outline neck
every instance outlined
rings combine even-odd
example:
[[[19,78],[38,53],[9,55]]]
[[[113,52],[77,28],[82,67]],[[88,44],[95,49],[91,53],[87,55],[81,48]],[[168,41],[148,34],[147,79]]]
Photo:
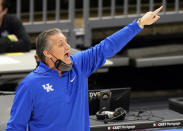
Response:
[[[62,71],[59,70],[55,68],[55,66],[53,62],[49,60],[45,61],[45,63],[46,63],[49,68],[50,66],[50,68],[55,70],[58,71],[60,77],[61,75],[62,77]]]
[[[60,71],[56,69],[58,72],[60,77],[61,75],[62,77],[62,71]]]

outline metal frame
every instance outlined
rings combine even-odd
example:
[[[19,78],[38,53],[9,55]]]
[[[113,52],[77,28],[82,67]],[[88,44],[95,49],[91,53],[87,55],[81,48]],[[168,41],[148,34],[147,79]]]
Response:
[[[83,7],[84,16],[83,14],[84,24],[84,33],[85,31],[84,40],[84,46],[88,47],[89,46],[91,45],[92,35],[92,29],[108,27],[116,27],[123,26],[128,24],[133,20],[143,15],[141,12],[141,0],[136,0],[136,14],[130,15],[128,13],[128,0],[123,0],[124,3],[123,4],[124,8],[123,13],[121,16],[115,16],[115,1],[117,0],[111,0],[111,16],[107,17],[103,17],[102,14],[102,4],[103,0],[97,0],[99,1],[98,6],[98,17],[92,18],[88,17],[90,16],[89,12],[90,6],[90,0],[84,0],[83,5],[84,9]],[[161,18],[157,23],[179,22],[183,21],[183,11],[180,11],[179,4],[179,0],[175,0],[175,11],[173,12],[167,12],[166,8],[167,4],[167,2],[166,0],[162,0],[162,4],[164,7],[164,8],[161,14],[160,13]],[[149,0],[149,10],[154,10],[154,0]]]
[[[129,14],[128,8],[129,6],[129,1],[127,0],[123,0],[123,12],[120,16],[116,16],[116,0],[111,0],[110,16],[106,17],[103,16],[103,4],[104,0],[98,0],[98,10],[97,17],[93,18],[90,18],[90,12],[89,14],[90,6],[90,1],[92,0],[83,0],[83,10],[84,40],[83,44],[87,47],[91,45],[92,35],[92,29],[108,27],[117,27],[126,25],[132,21],[133,20],[143,15],[141,10],[142,8],[142,0],[136,0],[136,13],[134,14]],[[75,10],[75,0],[68,0],[68,9],[69,15],[67,20],[60,21],[60,0],[55,0],[55,20],[51,21],[47,21],[47,1],[49,0],[42,0],[42,6],[43,4],[42,13],[42,21],[36,22],[34,20],[34,5],[36,1],[34,0],[30,0],[29,3],[29,22],[27,23],[23,23],[28,33],[40,32],[47,29],[54,28],[59,28],[66,31],[68,39],[72,47],[76,47],[75,40],[76,40],[76,36],[74,28]],[[161,14],[161,19],[157,22],[159,23],[178,22],[183,21],[183,11],[180,11],[180,7],[179,6],[180,0],[175,0],[174,3],[175,4],[173,12],[168,12],[166,8],[167,4],[167,0],[162,0],[162,4],[164,8]],[[16,0],[16,5],[17,7],[16,12],[16,16],[21,19],[21,1],[23,0]],[[149,0],[149,10],[154,10],[154,4],[155,6],[154,0]]]
[[[68,0],[68,11],[69,13],[68,20],[60,20],[60,0],[55,0],[56,2],[55,7],[55,11],[56,15],[55,16],[55,20],[51,21],[47,21],[47,0],[42,0],[43,4],[42,2],[43,7],[42,14],[43,14],[42,21],[38,22],[34,22],[34,5],[36,1],[34,0],[30,0],[29,7],[29,22],[27,23],[23,23],[23,24],[25,27],[27,32],[30,33],[41,32],[44,30],[46,30],[52,28],[58,28],[64,30],[68,36],[68,40],[71,46],[73,47],[77,46],[74,44],[75,40],[74,23],[75,13],[74,15],[75,9],[75,0]],[[16,16],[19,18],[21,18],[21,0],[17,0],[16,3]]]

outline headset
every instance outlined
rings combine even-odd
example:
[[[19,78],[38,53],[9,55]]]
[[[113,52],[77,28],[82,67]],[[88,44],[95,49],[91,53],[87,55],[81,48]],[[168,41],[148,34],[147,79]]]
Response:
[[[103,107],[101,110],[96,113],[96,116],[98,120],[104,120],[104,123],[107,124],[107,123],[112,121],[115,120],[124,120],[127,114],[127,111],[125,110],[121,107],[115,109],[115,111],[108,111],[107,112],[106,107]]]

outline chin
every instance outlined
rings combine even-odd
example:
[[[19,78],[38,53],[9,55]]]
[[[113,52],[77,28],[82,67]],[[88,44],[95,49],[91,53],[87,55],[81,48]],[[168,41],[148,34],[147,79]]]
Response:
[[[71,64],[71,60],[70,62],[65,63],[67,64]]]

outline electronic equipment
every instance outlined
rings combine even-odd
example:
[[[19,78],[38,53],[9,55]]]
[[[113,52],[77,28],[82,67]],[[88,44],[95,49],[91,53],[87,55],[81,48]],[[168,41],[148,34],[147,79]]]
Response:
[[[104,120],[104,123],[107,124],[107,123],[112,121],[115,120],[124,120],[127,113],[124,109],[120,107],[115,109],[115,111],[104,111],[106,110],[105,106],[104,108],[96,113],[96,116],[98,120]]]
[[[105,111],[116,111],[114,110],[120,107],[124,109],[127,113],[129,110],[130,97],[131,89],[129,88],[114,88],[112,89],[103,89],[93,90],[89,90],[88,94],[89,96],[89,113],[90,115],[94,115],[99,111],[101,111],[104,106],[106,108]]]

